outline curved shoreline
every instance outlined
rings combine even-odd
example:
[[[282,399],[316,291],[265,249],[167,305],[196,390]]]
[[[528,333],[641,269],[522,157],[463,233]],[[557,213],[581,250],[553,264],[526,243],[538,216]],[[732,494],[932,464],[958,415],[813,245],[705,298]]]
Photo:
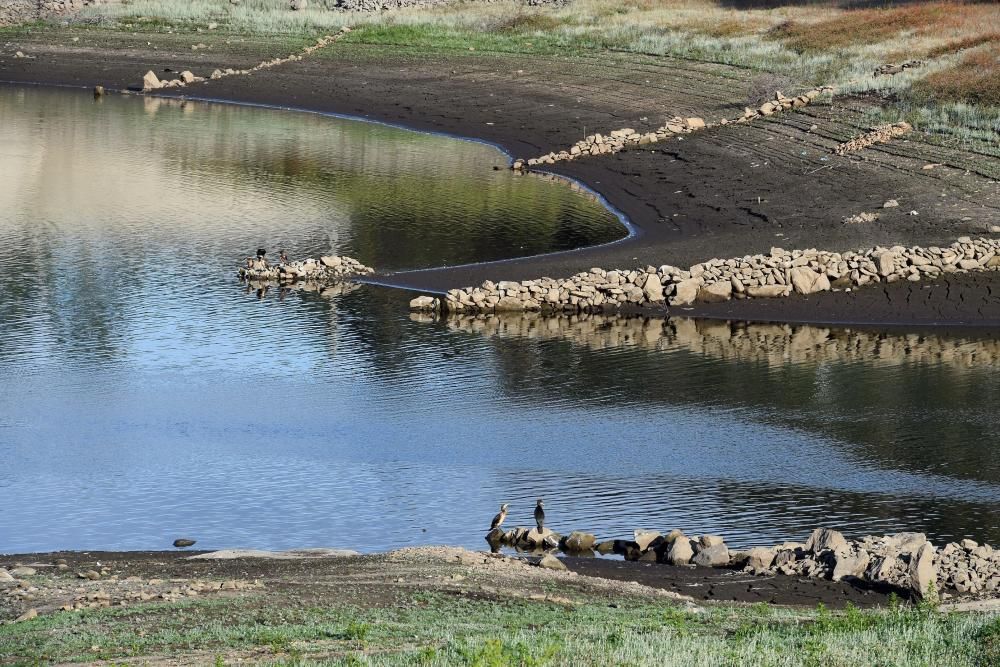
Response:
[[[369,284],[439,294],[453,288],[478,284],[485,280],[519,280],[566,275],[593,267],[627,268],[645,264],[684,261],[685,256],[700,262],[713,256],[724,256],[725,249],[711,255],[695,249],[715,241],[732,244],[732,238],[720,239],[713,232],[671,234],[635,213],[636,202],[655,208],[643,195],[648,188],[636,187],[634,191],[619,179],[607,179],[615,174],[615,164],[624,161],[649,162],[650,151],[628,151],[617,156],[598,158],[585,165],[563,165],[543,173],[572,182],[594,194],[625,226],[627,235],[613,242],[566,251],[487,262],[395,272],[363,281]],[[1000,326],[1000,293],[996,279],[956,279],[917,287],[939,287],[930,291],[947,293],[943,300],[937,296],[914,305],[913,287],[875,290],[879,294],[863,295],[862,289],[846,300],[842,293],[783,298],[780,305],[759,300],[698,305],[682,309],[646,309],[643,313],[656,316],[681,315],[735,320],[844,325],[946,327],[977,327]],[[304,85],[290,88],[288,78],[272,72],[248,77],[249,81],[212,82],[213,87],[229,89],[211,96],[168,94],[159,97],[302,112],[366,122],[489,145],[511,158],[524,151],[523,140],[503,132],[495,138],[470,131],[472,119],[451,117],[445,122],[416,110],[417,118],[395,119],[387,107],[367,106],[365,116],[346,110],[354,101],[349,94],[342,99],[313,91],[303,103]],[[18,81],[5,76],[3,84],[86,88],[99,80],[89,71],[79,77],[88,83],[67,84],[58,75],[49,80]],[[750,254],[766,243],[788,245],[791,234],[747,233],[745,251]],[[979,296],[982,304],[954,311],[945,300],[955,295],[960,306]],[[793,247],[800,247],[816,239],[795,240]],[[696,224],[709,227],[714,224],[710,219]],[[634,200],[622,205],[623,196]],[[693,139],[684,148],[696,143]]]

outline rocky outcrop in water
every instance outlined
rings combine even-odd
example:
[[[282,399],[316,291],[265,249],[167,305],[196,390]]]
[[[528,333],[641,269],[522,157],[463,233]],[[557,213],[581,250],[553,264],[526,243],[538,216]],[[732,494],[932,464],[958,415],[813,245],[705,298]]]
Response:
[[[715,302],[738,298],[776,298],[795,293],[805,295],[836,289],[848,290],[871,284],[932,279],[940,274],[1000,270],[1000,239],[960,237],[955,243],[945,247],[875,247],[865,250],[843,253],[810,249],[789,251],[774,247],[769,254],[709,260],[684,269],[667,265],[626,270],[592,269],[564,279],[543,278],[524,281],[487,281],[476,287],[449,290],[443,298],[422,296],[410,301],[411,310],[463,313],[525,311],[562,312],[600,312],[628,306],[661,307],[665,305],[686,306],[696,302]]]
[[[270,264],[263,258],[247,258],[245,266],[239,269],[240,278],[247,281],[276,281],[290,283],[301,281],[315,283],[336,282],[374,273],[373,269],[352,258],[344,256],[325,256],[317,260],[312,258],[294,262]]]

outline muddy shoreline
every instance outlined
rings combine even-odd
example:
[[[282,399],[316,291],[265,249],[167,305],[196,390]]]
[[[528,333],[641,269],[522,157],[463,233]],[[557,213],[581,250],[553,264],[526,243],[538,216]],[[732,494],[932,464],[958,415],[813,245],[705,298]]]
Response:
[[[711,258],[766,252],[772,247],[844,250],[892,244],[946,244],[963,234],[985,234],[1000,218],[1000,184],[949,166],[923,172],[921,155],[896,154],[894,145],[872,151],[861,159],[830,155],[825,144],[834,145],[838,137],[807,130],[833,111],[810,107],[807,111],[739,127],[727,127],[672,142],[551,166],[548,171],[581,181],[628,218],[635,230],[634,236],[612,244],[551,255],[378,276],[373,280],[420,292],[437,292],[491,280],[521,280],[546,276],[562,277],[597,266],[606,268],[669,264],[685,266]],[[564,64],[555,58],[526,58],[512,54],[417,54],[402,47],[397,51],[340,44],[323,55],[255,74],[190,86],[177,95],[347,115],[485,141],[503,147],[513,158],[527,158],[577,141],[580,127],[656,126],[665,107],[706,115],[710,112],[686,102],[681,83],[627,103],[618,95],[630,92],[599,85],[613,78],[613,65],[590,62]],[[1000,278],[995,274],[952,274],[934,282],[883,284],[855,291],[707,304],[658,310],[649,314],[823,324],[1000,327]],[[40,42],[32,46],[33,59],[0,58],[0,80],[11,83],[127,89],[136,85],[145,70],[248,66],[259,54],[197,54],[69,48]],[[839,221],[862,210],[873,210],[892,197],[904,203],[869,225],[845,225]],[[740,101],[712,103],[710,113],[726,116]],[[830,116],[829,126],[843,122]]]
[[[372,604],[391,604],[397,590],[413,588],[413,580],[402,582],[397,579],[400,568],[394,564],[395,553],[404,554],[412,550],[395,552],[311,558],[281,559],[250,557],[217,560],[190,559],[206,551],[139,551],[135,552],[71,551],[32,554],[0,555],[0,567],[32,566],[41,575],[72,583],[82,581],[77,572],[97,571],[101,574],[94,585],[106,580],[110,586],[129,577],[170,582],[166,588],[176,587],[176,580],[231,579],[262,583],[266,589],[279,588],[305,580],[320,580],[325,577],[350,579],[355,572],[365,572],[370,584],[357,591]],[[904,600],[908,599],[907,591],[874,588],[861,582],[833,581],[780,575],[759,577],[726,568],[697,568],[599,558],[564,557],[569,572],[578,574],[577,586],[587,588],[638,584],[654,593],[661,592],[693,601],[747,604],[763,602],[785,606],[815,607],[818,602],[836,610],[850,604],[862,607],[887,607],[893,594]],[[463,554],[466,560],[506,562],[517,566],[537,562],[537,558],[502,557],[446,547],[420,547],[415,551],[440,551],[448,556]],[[433,560],[423,569],[423,575],[437,574],[442,564],[453,559],[445,557],[438,566]],[[533,567],[522,571],[528,576],[545,576],[553,571]],[[447,588],[462,590],[469,587],[457,578],[454,583],[447,579]],[[56,562],[65,562],[67,569],[56,569]],[[383,576],[371,577],[373,568]]]

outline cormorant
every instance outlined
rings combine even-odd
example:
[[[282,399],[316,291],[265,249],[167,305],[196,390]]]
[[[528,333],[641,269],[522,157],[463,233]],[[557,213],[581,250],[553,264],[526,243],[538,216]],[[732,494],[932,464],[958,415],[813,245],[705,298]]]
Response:
[[[502,525],[506,518],[508,511],[509,505],[506,503],[501,504],[499,513],[493,518],[490,529],[491,531],[497,529]]]
[[[544,529],[544,525],[545,515],[543,508],[543,499],[538,499],[534,512],[534,516],[539,533]]]

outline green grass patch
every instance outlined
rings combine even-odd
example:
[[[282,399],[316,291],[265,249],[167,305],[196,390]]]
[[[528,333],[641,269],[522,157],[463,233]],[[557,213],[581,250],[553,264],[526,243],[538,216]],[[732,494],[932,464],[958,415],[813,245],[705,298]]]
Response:
[[[347,605],[302,608],[281,599],[248,598],[157,605],[79,613],[58,613],[14,626],[0,626],[0,654],[21,662],[120,660],[153,655],[182,656],[189,651],[211,652],[225,662],[227,652],[264,649],[279,663],[332,662],[338,664],[550,665],[575,664],[582,659],[595,664],[655,664],[668,655],[674,664],[697,665],[739,664],[744,665],[991,665],[1000,654],[1000,617],[987,615],[939,613],[928,607],[868,611],[790,610],[762,605],[691,610],[668,603],[623,602],[618,606],[587,604],[572,608],[547,603],[479,601],[449,595],[418,593],[393,608],[364,608]]]

